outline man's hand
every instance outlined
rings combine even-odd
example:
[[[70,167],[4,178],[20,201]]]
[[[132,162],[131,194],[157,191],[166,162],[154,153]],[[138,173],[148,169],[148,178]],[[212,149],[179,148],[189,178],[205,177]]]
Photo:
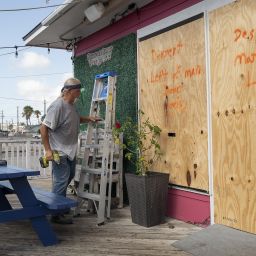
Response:
[[[95,116],[97,117],[91,116],[85,116],[87,117],[84,116],[82,117],[80,117],[80,121],[81,123],[90,122],[95,122],[103,120],[102,118]]]
[[[53,159],[53,154],[52,150],[47,150],[46,149],[45,156],[48,161],[52,161]]]
[[[99,117],[88,116],[89,123],[90,122],[95,122],[100,121],[103,119]]]

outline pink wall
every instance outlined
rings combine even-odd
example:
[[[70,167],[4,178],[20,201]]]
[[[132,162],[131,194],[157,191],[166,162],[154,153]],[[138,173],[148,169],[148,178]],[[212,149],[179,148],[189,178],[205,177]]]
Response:
[[[135,32],[139,29],[150,24],[173,14],[202,1],[203,0],[155,0],[155,1],[141,8],[138,12],[134,12],[121,20],[103,29],[80,41],[77,45],[75,56],[78,56],[84,54],[89,51],[98,48],[133,32]]]
[[[210,224],[210,198],[208,195],[204,195],[196,193],[180,190],[173,188],[168,190],[168,201],[167,216],[187,222],[194,224],[200,224],[206,226]]]

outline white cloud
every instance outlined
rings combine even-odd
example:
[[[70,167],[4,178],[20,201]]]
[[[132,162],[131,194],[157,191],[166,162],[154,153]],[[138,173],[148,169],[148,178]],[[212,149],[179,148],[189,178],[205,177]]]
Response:
[[[57,98],[60,93],[61,88],[62,86],[61,84],[54,87],[53,87],[49,84],[45,84],[39,81],[35,80],[22,80],[17,83],[17,87],[19,95],[24,99],[38,101],[42,101],[42,103],[44,99],[48,102],[50,102]]]
[[[73,74],[71,73],[64,73],[59,79],[47,81],[47,80],[43,82],[39,80],[29,79],[24,79],[17,82],[17,91],[19,95],[19,97],[28,100],[42,101],[46,100],[48,104],[48,105],[60,95],[61,88],[62,88],[65,81],[67,79],[73,76]]]
[[[35,110],[41,111],[42,116],[44,113],[44,99],[46,102],[46,108],[48,108],[51,103],[60,95],[61,89],[66,79],[68,79],[74,75],[71,73],[66,73],[56,79],[52,77],[48,80],[43,81],[34,79],[25,79],[18,81],[16,85],[17,91],[17,98],[21,98],[25,100],[24,105],[30,105]],[[32,114],[31,123],[37,123],[37,119]],[[19,112],[23,112],[23,107],[21,107]]]
[[[31,68],[35,69],[40,68],[45,68],[50,66],[50,62],[49,58],[44,56],[44,55],[33,52],[25,52],[25,53],[17,59],[18,63],[17,63],[20,68],[27,69]]]

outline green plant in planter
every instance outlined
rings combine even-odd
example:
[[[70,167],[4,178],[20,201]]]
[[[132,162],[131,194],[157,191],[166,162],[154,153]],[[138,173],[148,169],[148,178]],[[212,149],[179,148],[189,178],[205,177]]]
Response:
[[[119,143],[119,137],[120,133],[123,133],[125,138],[124,143],[121,145],[126,152],[124,157],[131,162],[135,167],[137,175],[146,175],[154,161],[159,160],[162,154],[160,148],[159,139],[161,132],[160,127],[154,124],[152,124],[149,118],[145,118],[144,113],[141,109],[139,112],[139,123],[133,123],[131,118],[129,116],[126,120],[122,125],[118,124],[116,126],[113,130],[113,135],[115,139],[116,143]]]
[[[125,173],[125,177],[128,195],[131,211],[132,222],[145,227],[149,227],[160,224],[164,221],[166,211],[169,174],[150,171],[151,166],[155,161],[159,160],[162,154],[160,148],[159,140],[161,132],[161,129],[156,125],[150,122],[149,118],[146,118],[143,111],[139,111],[139,123],[135,125],[129,117],[122,125],[117,125],[113,132],[114,137],[117,143],[120,133],[124,133],[124,142],[121,146],[125,149],[125,158],[129,160],[134,166],[137,174],[131,173]]]

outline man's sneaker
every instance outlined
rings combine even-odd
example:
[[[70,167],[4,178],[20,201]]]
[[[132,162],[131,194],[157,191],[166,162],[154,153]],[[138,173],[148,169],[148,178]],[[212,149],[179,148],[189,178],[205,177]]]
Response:
[[[61,224],[73,224],[73,222],[72,218],[67,217],[63,215],[56,215],[51,217],[51,222]]]

